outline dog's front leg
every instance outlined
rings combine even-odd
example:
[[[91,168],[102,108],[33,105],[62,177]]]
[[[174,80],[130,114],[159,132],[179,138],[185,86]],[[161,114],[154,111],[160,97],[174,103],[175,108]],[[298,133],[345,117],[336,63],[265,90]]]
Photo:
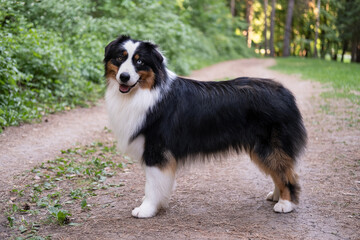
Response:
[[[175,171],[172,166],[162,167],[163,168],[156,167],[152,167],[146,166],[145,169],[146,177],[145,192],[145,196],[143,201],[141,205],[132,211],[132,216],[139,218],[149,218],[155,216],[161,206],[166,206],[170,198],[172,191],[174,187],[175,177]]]

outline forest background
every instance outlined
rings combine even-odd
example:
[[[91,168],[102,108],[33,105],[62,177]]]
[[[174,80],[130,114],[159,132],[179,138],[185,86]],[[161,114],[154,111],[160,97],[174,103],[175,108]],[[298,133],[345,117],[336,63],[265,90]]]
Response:
[[[174,1],[168,0],[102,0],[0,0],[0,132],[7,126],[16,125],[38,119],[47,114],[80,106],[89,106],[104,95],[103,62],[104,46],[120,34],[128,34],[135,39],[150,40],[157,43],[168,59],[170,69],[179,74],[186,75],[192,70],[220,61],[231,59],[264,55],[275,56],[291,56],[311,57],[346,62],[360,62],[360,0],[243,0],[178,0]]]

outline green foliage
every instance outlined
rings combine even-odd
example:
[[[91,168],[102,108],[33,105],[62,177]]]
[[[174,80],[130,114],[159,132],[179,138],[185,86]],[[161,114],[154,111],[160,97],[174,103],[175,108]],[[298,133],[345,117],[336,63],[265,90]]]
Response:
[[[45,1],[23,0],[0,0],[0,127],[14,125],[40,118],[45,114],[72,108],[79,105],[84,106],[100,97],[104,88],[102,79],[103,71],[102,61],[104,48],[109,42],[121,34],[129,34],[134,38],[154,41],[160,46],[168,60],[170,68],[180,74],[187,74],[193,69],[225,59],[250,56],[250,51],[246,48],[244,39],[234,34],[238,23],[231,17],[225,1],[208,0],[204,1],[187,0],[173,1],[167,0],[163,1],[149,0],[142,1],[118,0],[97,1],[93,0],[49,0]]]
[[[57,223],[61,225],[68,224],[70,220],[69,219],[68,217],[72,215],[67,211],[56,207],[50,207],[48,210],[51,215],[52,216],[56,219]]]
[[[340,34],[340,38],[345,41],[352,41],[350,40],[356,41],[356,40],[360,41],[360,31],[359,27],[360,17],[360,0],[349,0],[351,1],[346,1],[342,4],[339,4],[337,22],[336,20],[337,27],[339,30]]]
[[[14,219],[15,221],[14,217],[9,217],[7,218],[9,223],[9,227],[11,227],[11,229],[14,225]]]
[[[89,208],[88,203],[87,205],[87,200],[85,199],[84,198],[81,202],[81,207],[83,210]]]
[[[98,84],[101,78],[102,70],[102,66],[100,60],[98,65],[92,64],[91,66],[94,70],[90,72],[85,68],[86,64],[84,62],[77,59],[79,54],[75,54],[72,44],[65,42],[60,34],[52,30],[35,24],[27,20],[19,9],[22,2],[8,1],[1,1],[0,3],[2,28],[0,32],[0,123],[1,126],[17,125],[35,118],[39,119],[45,114],[75,107],[76,105],[85,106],[90,102],[101,96],[101,85]],[[82,60],[91,59],[91,51],[87,51],[87,57]],[[82,39],[77,39],[79,45]],[[98,58],[102,55],[98,54]]]

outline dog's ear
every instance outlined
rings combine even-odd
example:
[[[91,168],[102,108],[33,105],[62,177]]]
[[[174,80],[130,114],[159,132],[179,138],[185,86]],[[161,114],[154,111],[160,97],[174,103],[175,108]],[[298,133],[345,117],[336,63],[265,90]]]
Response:
[[[130,39],[131,39],[130,35],[121,35],[115,40],[119,43],[129,40]]]
[[[111,48],[116,42],[118,40],[114,40],[108,44],[105,48],[105,51],[104,58],[105,56],[104,61],[106,59]]]
[[[157,47],[156,46],[153,50],[153,53],[157,59],[160,63],[163,63],[164,59],[164,58],[160,51],[159,51]]]
[[[144,42],[146,47],[148,48],[152,55],[154,55],[157,61],[158,59],[159,63],[163,63],[164,60],[164,56],[162,54],[159,50],[157,45],[150,42]]]
[[[112,46],[116,45],[117,44],[125,41],[130,39],[132,38],[128,35],[121,35],[115,40],[114,40],[108,44],[105,48],[105,60],[106,58],[106,57],[108,54]]]

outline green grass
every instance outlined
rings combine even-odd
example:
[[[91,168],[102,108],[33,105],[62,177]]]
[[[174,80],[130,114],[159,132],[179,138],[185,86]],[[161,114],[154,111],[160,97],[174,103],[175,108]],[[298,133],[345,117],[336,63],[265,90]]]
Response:
[[[317,59],[308,59],[292,57],[288,58],[276,58],[277,65],[270,68],[289,74],[301,74],[302,79],[308,79],[317,81],[324,84],[329,84],[332,88],[322,94],[323,97],[328,98],[345,98],[358,105],[360,105],[360,64],[353,63],[349,64],[342,63]]]

